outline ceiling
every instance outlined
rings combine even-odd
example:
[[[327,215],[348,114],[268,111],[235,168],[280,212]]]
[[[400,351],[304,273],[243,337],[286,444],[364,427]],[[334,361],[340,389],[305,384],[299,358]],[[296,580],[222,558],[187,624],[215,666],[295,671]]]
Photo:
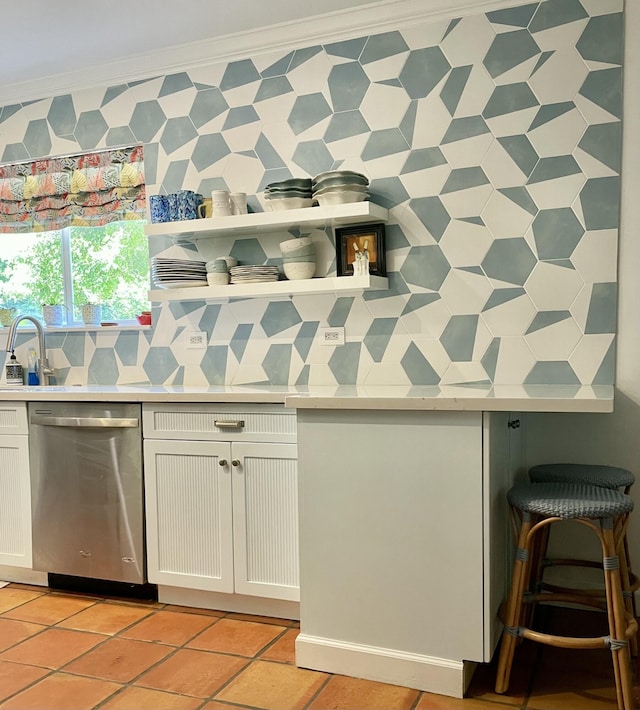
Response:
[[[449,20],[460,15],[522,4],[525,0],[320,0],[316,2],[287,0],[143,0],[90,3],[85,0],[66,0],[56,3],[46,0],[6,3],[2,11],[3,37],[0,47],[0,107],[63,94],[92,87],[103,87],[185,70],[200,65],[258,56],[267,52],[285,51],[324,42],[336,41],[406,27],[414,27],[422,20]]]
[[[55,84],[62,87],[65,75],[73,84],[73,76],[109,65],[133,67],[137,59],[142,70],[153,56],[156,63],[172,48],[226,37],[226,47],[234,47],[234,34],[239,45],[247,32],[285,24],[294,32],[312,18],[331,15],[339,17],[356,8],[394,4],[394,0],[322,0],[321,4],[288,0],[148,0],[89,3],[84,0],[66,0],[56,3],[45,0],[28,0],[22,3],[7,3],[2,12],[4,30],[0,50],[0,106],[7,103],[1,99],[15,93],[14,102],[44,96],[48,93],[33,94],[32,86],[47,86],[43,79],[55,77]]]

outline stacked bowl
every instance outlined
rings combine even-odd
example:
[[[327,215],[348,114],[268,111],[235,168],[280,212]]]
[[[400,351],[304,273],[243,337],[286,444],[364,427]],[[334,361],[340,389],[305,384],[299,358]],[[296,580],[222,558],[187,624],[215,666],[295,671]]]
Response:
[[[265,189],[265,198],[267,202],[267,206],[273,211],[290,209],[297,209],[312,206],[312,182],[310,178],[293,178],[268,184]]]
[[[229,268],[226,261],[223,258],[219,258],[206,263],[207,277],[208,286],[221,286],[229,284],[230,279]]]
[[[310,237],[301,237],[285,241],[280,243],[283,265],[283,271],[288,280],[293,280],[308,279],[314,276],[316,268],[316,263],[315,248]]]
[[[206,262],[207,281],[209,286],[217,286],[229,284],[230,280],[229,270],[233,267],[237,266],[238,262],[234,257],[228,256],[220,257],[213,260]]]
[[[369,180],[364,174],[347,170],[335,170],[318,174],[312,180],[312,198],[321,206],[358,202],[369,199]]]

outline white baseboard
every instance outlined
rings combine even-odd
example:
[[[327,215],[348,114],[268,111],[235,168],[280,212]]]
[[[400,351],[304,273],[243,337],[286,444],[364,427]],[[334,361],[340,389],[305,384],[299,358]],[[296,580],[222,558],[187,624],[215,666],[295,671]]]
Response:
[[[296,602],[243,595],[187,589],[183,588],[162,585],[158,585],[158,601],[163,603],[232,612],[296,620],[300,619],[300,603]]]
[[[375,647],[312,636],[302,633],[296,639],[296,665],[304,668],[345,675],[412,688],[423,691],[459,698],[463,697],[473,674],[475,664]]]
[[[48,577],[47,573],[33,570],[26,568],[4,565],[0,565],[0,579],[10,582],[14,582],[42,586],[48,586]]]

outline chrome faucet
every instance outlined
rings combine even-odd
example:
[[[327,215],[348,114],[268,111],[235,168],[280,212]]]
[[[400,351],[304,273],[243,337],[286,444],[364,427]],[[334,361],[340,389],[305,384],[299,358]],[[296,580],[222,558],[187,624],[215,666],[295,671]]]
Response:
[[[9,328],[7,340],[6,351],[11,352],[14,350],[18,324],[24,320],[30,320],[35,326],[37,331],[39,356],[38,363],[38,374],[41,385],[50,385],[49,378],[54,374],[54,370],[49,366],[46,350],[44,330],[40,321],[35,317],[28,315],[18,315],[12,322]]]

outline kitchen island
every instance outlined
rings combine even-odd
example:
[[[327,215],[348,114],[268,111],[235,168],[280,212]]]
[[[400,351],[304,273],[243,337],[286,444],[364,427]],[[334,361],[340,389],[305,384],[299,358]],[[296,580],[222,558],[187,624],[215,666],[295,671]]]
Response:
[[[118,387],[30,387],[0,389],[0,401],[82,400],[181,403],[273,403],[297,410],[301,634],[297,641],[296,663],[303,667],[362,677],[458,697],[463,696],[476,664],[490,660],[501,631],[496,612],[504,593],[511,552],[505,494],[515,477],[522,474],[521,437],[517,412],[610,412],[613,408],[613,387],[556,387],[552,386],[476,387],[170,387],[135,385]]]

